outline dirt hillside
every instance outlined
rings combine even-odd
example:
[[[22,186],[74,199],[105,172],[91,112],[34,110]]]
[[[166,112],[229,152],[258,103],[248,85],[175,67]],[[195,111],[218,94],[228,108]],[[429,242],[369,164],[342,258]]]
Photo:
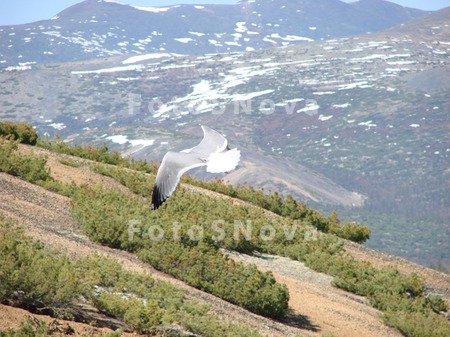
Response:
[[[93,243],[82,234],[79,224],[71,218],[71,205],[69,199],[4,173],[0,173],[0,212],[17,219],[25,226],[28,234],[50,246],[55,247],[72,257],[80,257],[96,252],[114,257],[127,269],[151,274],[155,278],[166,280],[187,291],[188,296],[209,304],[214,312],[229,320],[241,322],[256,328],[268,336],[319,336],[329,333],[336,337],[353,336],[371,336],[375,337],[402,336],[397,330],[387,327],[380,318],[381,313],[369,305],[366,299],[333,287],[330,276],[316,272],[306,267],[302,263],[285,258],[267,255],[251,256],[228,252],[232,258],[248,263],[253,263],[263,270],[271,270],[278,281],[287,285],[289,289],[291,313],[284,321],[276,321],[258,316],[209,294],[200,291],[141,262],[132,254],[112,249]],[[400,258],[372,250],[347,241],[346,246],[347,253],[360,260],[368,261],[376,266],[393,266],[405,272],[416,272],[425,276],[427,284],[438,293],[449,295],[450,283],[449,275],[428,269]],[[53,177],[59,181],[92,184],[101,183],[106,187],[116,187],[127,190],[112,179],[93,173],[89,168],[89,162],[74,158],[73,159],[87,164],[77,168],[61,164],[60,159],[69,156],[54,154],[42,149],[20,146],[20,151],[24,153],[45,154]],[[0,305],[0,329],[19,327],[21,317],[34,317],[22,310]],[[95,332],[91,326],[78,323],[59,321],[55,323],[63,333],[67,324],[75,330],[76,335],[91,334]],[[224,197],[209,191],[202,191],[216,197]],[[55,321],[47,316],[49,322]]]

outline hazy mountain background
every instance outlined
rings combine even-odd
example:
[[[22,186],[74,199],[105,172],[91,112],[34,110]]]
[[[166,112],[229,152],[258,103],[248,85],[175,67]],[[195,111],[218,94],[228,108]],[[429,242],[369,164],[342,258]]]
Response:
[[[6,66],[26,62],[35,62],[42,63],[76,61],[132,53],[166,52],[186,54],[218,53],[250,50],[288,45],[294,43],[352,35],[383,29],[423,15],[425,12],[378,0],[368,0],[347,4],[337,0],[283,0],[273,1],[269,0],[245,1],[235,5],[178,5],[166,7],[151,7],[143,9],[110,1],[86,0],[63,11],[51,19],[24,25],[4,27],[0,32],[0,42],[3,47],[0,53],[0,58]]]
[[[450,9],[429,13],[377,0],[368,0],[347,4],[337,0],[245,1],[237,5],[184,5],[144,10],[116,3],[89,0],[64,10],[53,19],[24,25],[0,27],[0,97],[1,119],[26,120],[51,137],[57,132],[67,142],[101,144],[135,157],[150,160],[160,159],[167,149],[189,147],[199,141],[199,124],[206,124],[227,134],[232,146],[242,148],[243,155],[241,168],[224,177],[234,183],[247,183],[288,194],[326,212],[337,208],[341,217],[370,224],[373,235],[367,245],[427,264],[450,262],[449,166],[450,52]]]

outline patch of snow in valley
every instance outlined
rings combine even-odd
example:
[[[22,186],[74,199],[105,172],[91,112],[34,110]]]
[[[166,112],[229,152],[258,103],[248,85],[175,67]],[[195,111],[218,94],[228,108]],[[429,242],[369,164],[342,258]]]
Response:
[[[324,95],[331,95],[337,93],[334,91],[325,91],[323,92],[313,92],[313,95],[319,95],[317,96]]]
[[[322,115],[319,115],[318,119],[321,121],[326,121],[331,119],[332,117],[333,119],[333,115],[325,116],[321,114]]]
[[[351,106],[351,104],[349,103],[346,103],[342,104],[335,104],[331,106],[334,108],[347,108]]]
[[[235,94],[228,97],[231,98],[232,101],[246,101],[254,98],[260,96],[269,94],[275,91],[271,89],[267,89],[267,90],[258,91],[245,94]]]
[[[207,35],[204,33],[190,31],[188,33],[199,37]]]
[[[317,112],[320,108],[320,106],[314,101],[307,101],[307,103],[305,107],[301,109],[297,110],[297,113],[305,113],[311,116],[312,115],[317,114]]]
[[[179,42],[182,43],[186,43],[184,44],[191,42],[195,42],[195,40],[191,38],[174,38],[174,40]]]
[[[182,97],[177,98],[170,102],[162,105],[153,116],[156,118],[167,118],[171,116],[167,115],[172,111],[172,118],[178,118],[183,115],[191,113],[197,113],[214,112],[219,108],[231,102],[245,101],[274,92],[273,89],[260,90],[248,93],[242,93],[228,94],[227,90],[241,84],[244,84],[254,76],[266,74],[274,69],[261,69],[255,70],[254,67],[244,67],[231,70],[230,74],[224,75],[223,81],[212,83],[207,80],[202,80],[198,83],[192,86],[192,92]]]
[[[117,81],[129,82],[130,81],[139,80],[139,78],[135,77],[137,78],[127,77],[119,77],[118,76]]]
[[[284,41],[294,42],[295,41],[305,41],[310,42],[314,41],[313,39],[305,37],[293,35],[280,36],[280,34],[278,33],[274,33],[270,35],[271,38],[276,39],[280,39]]]
[[[246,22],[236,22],[236,26],[235,31],[238,33],[243,33],[247,31]]]
[[[109,73],[113,72],[134,71],[142,71],[146,68],[142,65],[130,65],[128,66],[123,66],[108,68],[94,70],[78,71],[73,71],[70,73],[74,75],[93,74]]]
[[[128,140],[129,144],[130,142],[132,146],[136,146],[140,145],[143,147],[151,146],[154,144],[155,140],[153,139],[131,139],[133,140]]]
[[[414,61],[387,61],[389,62],[385,62],[389,65],[408,65],[415,64],[418,62]]]
[[[57,37],[62,37],[61,33],[58,31],[46,31],[44,32],[41,33],[43,34]]]
[[[370,129],[371,127],[375,127],[378,126],[371,121],[373,120],[368,120],[370,121],[362,122],[358,123],[359,126],[366,126]]]
[[[237,42],[233,41],[228,41],[224,42],[226,45],[235,46],[242,47],[242,45]]]
[[[166,57],[170,57],[174,54],[166,53],[152,53],[150,54],[146,54],[134,56],[130,57],[123,61],[122,60],[122,64],[130,64],[144,61],[152,59],[157,59]]]
[[[113,136],[109,136],[105,138],[109,140],[110,140],[114,143],[118,144],[123,145],[127,143],[130,143],[132,147],[139,146],[139,150],[143,148],[144,147],[152,146],[156,140],[152,139],[128,139],[128,136],[124,135],[115,135]]]
[[[23,71],[30,70],[33,68],[29,65],[25,64],[20,64],[22,65],[14,66],[10,66],[5,68],[4,70],[9,72],[16,71]]]
[[[363,88],[371,87],[372,86],[367,84],[369,83],[366,81],[358,81],[360,82],[355,82],[347,84],[338,85],[337,88],[339,90],[348,90],[353,89],[358,87]]]
[[[48,125],[48,126],[52,127],[57,130],[62,130],[66,128],[66,125],[62,123],[53,123]]]
[[[208,39],[208,42],[213,45],[220,47],[224,46],[218,41],[214,39]]]

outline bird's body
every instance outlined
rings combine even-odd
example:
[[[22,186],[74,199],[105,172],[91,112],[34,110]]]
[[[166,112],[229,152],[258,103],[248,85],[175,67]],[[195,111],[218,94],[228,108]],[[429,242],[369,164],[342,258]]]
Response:
[[[238,164],[240,157],[240,151],[236,149],[229,149],[227,145],[227,139],[222,135],[216,131],[206,126],[201,126],[204,134],[202,141],[196,147],[178,152],[171,151],[167,152],[162,161],[157,174],[152,196],[152,208],[156,209],[164,203],[173,193],[182,175],[189,170],[201,166],[206,166],[206,171],[212,173],[221,173],[233,170]]]

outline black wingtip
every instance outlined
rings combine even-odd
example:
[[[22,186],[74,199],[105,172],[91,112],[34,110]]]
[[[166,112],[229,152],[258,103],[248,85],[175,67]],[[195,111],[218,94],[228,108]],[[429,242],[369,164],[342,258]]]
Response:
[[[157,185],[155,184],[153,189],[152,198],[152,209],[155,210],[159,208],[165,201],[167,198],[164,197],[161,193]]]

